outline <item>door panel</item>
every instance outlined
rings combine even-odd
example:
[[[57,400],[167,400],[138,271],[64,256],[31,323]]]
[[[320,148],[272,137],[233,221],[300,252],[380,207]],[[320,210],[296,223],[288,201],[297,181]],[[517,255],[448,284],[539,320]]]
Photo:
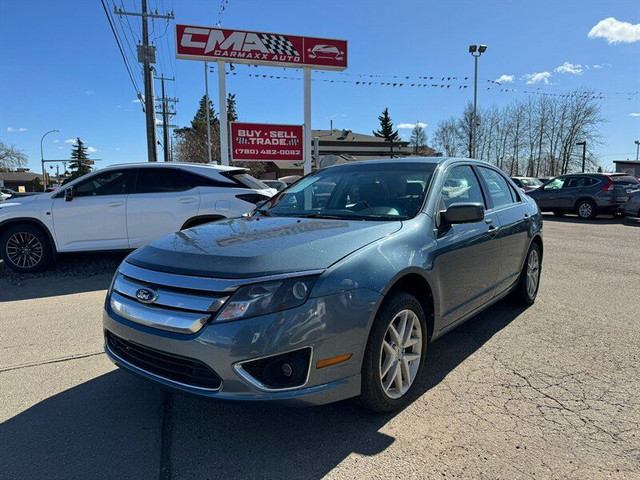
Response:
[[[159,238],[177,231],[191,218],[197,216],[200,200],[198,188],[194,186],[188,176],[178,169],[163,167],[147,167],[138,169],[137,181],[134,191],[129,197],[127,205],[127,222],[130,248],[137,248],[145,245]]]
[[[52,212],[54,231],[59,251],[76,251],[118,249],[128,249],[126,217],[126,205],[131,183],[131,170],[109,170],[88,176],[86,180],[73,186],[74,198],[70,201],[66,201],[63,195],[53,199]]]
[[[434,270],[437,275],[441,301],[439,313],[445,327],[489,301],[493,298],[497,280],[500,255],[499,241],[497,239],[500,229],[500,223],[497,216],[488,212],[483,221],[466,224],[458,224],[437,230],[437,250],[434,260]],[[470,202],[486,204],[478,179],[470,165],[458,165],[451,168],[446,174],[444,185],[440,194],[440,210],[444,210],[452,204]]]

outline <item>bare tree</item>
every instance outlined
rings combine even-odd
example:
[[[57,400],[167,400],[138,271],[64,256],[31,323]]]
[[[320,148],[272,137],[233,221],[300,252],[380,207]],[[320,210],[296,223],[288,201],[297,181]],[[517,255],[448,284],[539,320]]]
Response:
[[[0,142],[0,170],[10,170],[26,166],[28,158],[24,153],[13,145],[8,145],[1,141]]]
[[[450,157],[454,157],[458,155],[459,147],[459,135],[456,118],[451,116],[451,118],[440,122],[437,127],[434,134],[434,144],[436,148],[442,151],[445,156]]]
[[[417,121],[411,133],[410,142],[409,146],[413,147],[413,153],[417,155],[423,155],[427,146],[427,135],[425,130],[422,126],[419,121]]]

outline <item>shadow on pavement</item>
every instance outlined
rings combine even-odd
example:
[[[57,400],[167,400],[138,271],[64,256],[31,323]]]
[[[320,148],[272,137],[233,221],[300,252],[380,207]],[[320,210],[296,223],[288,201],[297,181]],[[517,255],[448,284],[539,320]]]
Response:
[[[546,222],[571,223],[581,224],[616,225],[622,225],[634,227],[640,227],[640,219],[627,217],[615,216],[609,216],[603,215],[591,220],[584,220],[577,217],[577,215],[566,215],[559,217],[549,214],[543,214],[543,221]]]
[[[161,390],[153,384],[140,381],[132,375],[116,370],[98,377],[46,399],[0,425],[0,478],[7,479],[45,478],[58,479],[134,479],[157,478],[160,446],[160,425],[158,420],[161,409]]]
[[[126,253],[93,253],[89,254],[69,254],[60,256],[57,263],[50,268],[42,272],[33,274],[24,274],[13,272],[0,260],[0,302],[48,297],[107,289],[115,271],[126,255]]]
[[[180,394],[166,395],[172,405],[163,427],[160,389],[119,370],[99,377],[43,401],[5,422],[0,429],[0,447],[3,454],[1,473],[2,478],[157,478],[161,470],[176,478],[322,478],[352,453],[373,456],[386,450],[396,439],[380,431],[396,414],[378,415],[364,411],[350,401],[313,408],[293,409],[272,407],[260,404],[240,404],[218,403]],[[501,302],[429,346],[427,369],[417,388],[416,396],[423,394],[438,383],[494,335],[520,315],[523,310]],[[161,430],[171,444],[162,449]]]

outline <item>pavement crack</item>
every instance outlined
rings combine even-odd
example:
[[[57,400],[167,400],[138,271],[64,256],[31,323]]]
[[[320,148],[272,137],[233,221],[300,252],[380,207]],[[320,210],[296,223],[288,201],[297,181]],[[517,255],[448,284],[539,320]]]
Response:
[[[84,354],[79,354],[47,360],[36,362],[25,363],[6,367],[0,368],[0,373],[27,368],[35,367],[48,364],[60,363],[63,362],[91,357],[99,355],[103,355],[106,353],[103,351]]]

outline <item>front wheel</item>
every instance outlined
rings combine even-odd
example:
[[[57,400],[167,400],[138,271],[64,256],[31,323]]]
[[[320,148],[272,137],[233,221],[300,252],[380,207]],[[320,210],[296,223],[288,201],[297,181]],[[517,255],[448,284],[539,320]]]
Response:
[[[406,406],[411,400],[411,394],[424,365],[428,338],[425,313],[417,299],[408,293],[398,292],[392,294],[385,301],[375,319],[368,341],[363,362],[362,377],[362,390],[359,399],[364,406],[376,412],[390,412]]]
[[[22,273],[35,273],[43,270],[52,263],[53,256],[50,242],[46,235],[41,229],[33,225],[25,224],[11,227],[3,234],[0,240],[0,254],[5,264],[14,271]]]

